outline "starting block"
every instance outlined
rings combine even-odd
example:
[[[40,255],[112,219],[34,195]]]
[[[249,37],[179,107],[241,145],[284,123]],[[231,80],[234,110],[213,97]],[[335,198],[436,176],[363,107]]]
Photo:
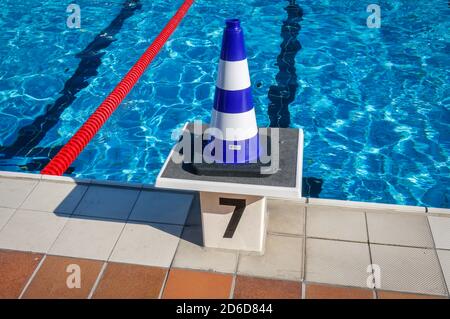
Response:
[[[241,176],[218,176],[198,175],[189,170],[178,158],[186,155],[180,147],[175,146],[171,151],[156,179],[156,187],[172,189],[198,191],[200,192],[203,243],[207,247],[239,250],[263,254],[264,250],[267,224],[267,212],[266,197],[295,200],[301,198],[302,180],[303,142],[303,133],[302,129],[284,128],[260,128],[260,134],[269,134],[272,145],[271,150],[271,158],[279,157],[278,166],[276,172],[263,177]],[[184,136],[191,136],[195,139],[202,139],[201,132],[197,137],[194,133],[193,122],[183,127]],[[278,138],[273,138],[274,130],[277,130]],[[208,128],[204,124],[202,130]],[[264,129],[268,133],[262,133]]]

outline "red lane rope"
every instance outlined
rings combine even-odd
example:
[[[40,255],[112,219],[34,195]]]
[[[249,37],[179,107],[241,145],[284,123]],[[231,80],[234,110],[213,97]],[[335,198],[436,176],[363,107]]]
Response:
[[[82,151],[131,90],[149,65],[179,24],[195,0],[185,0],[179,9],[152,43],[110,94],[95,111],[75,134],[45,167],[40,174],[57,175],[62,175]]]

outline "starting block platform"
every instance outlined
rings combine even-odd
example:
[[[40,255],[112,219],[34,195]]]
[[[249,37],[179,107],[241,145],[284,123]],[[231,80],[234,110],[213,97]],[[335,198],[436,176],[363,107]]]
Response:
[[[203,231],[203,242],[206,247],[241,250],[256,252],[260,254],[264,253],[267,222],[267,216],[266,197],[273,197],[283,199],[297,199],[301,198],[302,180],[303,145],[303,133],[302,129],[284,128],[259,128],[259,135],[268,135],[271,145],[270,150],[271,164],[276,165],[272,173],[256,177],[250,176],[237,176],[197,175],[184,163],[179,161],[180,157],[189,163],[196,154],[186,154],[181,146],[187,144],[179,143],[173,147],[156,179],[156,187],[184,190],[200,191],[201,215]],[[195,132],[193,123],[188,123],[183,129],[183,138],[191,137],[191,145],[203,139],[203,133],[208,126],[203,124],[200,132]],[[194,153],[194,147],[190,148]]]

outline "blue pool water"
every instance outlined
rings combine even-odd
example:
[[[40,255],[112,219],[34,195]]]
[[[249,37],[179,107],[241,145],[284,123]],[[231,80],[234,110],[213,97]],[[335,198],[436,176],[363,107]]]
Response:
[[[377,0],[382,9],[380,29],[369,29],[366,24],[366,2],[357,0],[327,1],[288,1],[248,0],[244,2],[197,0],[177,30],[127,98],[71,167],[71,175],[78,177],[152,183],[170,149],[172,131],[187,121],[198,119],[209,122],[224,18],[239,17],[244,26],[258,125],[303,128],[305,133],[304,172],[308,186],[305,196],[450,208],[449,187],[450,115],[449,102],[450,28],[449,9],[445,1]],[[71,1],[81,6],[81,29],[67,29],[65,8],[70,2],[26,0],[21,1],[3,0],[0,4],[0,133],[0,170],[36,172],[76,131],[113,88],[151,42],[182,2],[157,0]]]

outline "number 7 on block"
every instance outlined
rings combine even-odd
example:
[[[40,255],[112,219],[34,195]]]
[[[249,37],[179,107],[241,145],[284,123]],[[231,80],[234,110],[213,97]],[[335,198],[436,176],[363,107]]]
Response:
[[[220,197],[219,200],[219,204],[221,205],[234,206],[235,208],[225,231],[223,238],[232,238],[238,225],[246,206],[246,201],[245,199],[241,199],[225,198]]]

